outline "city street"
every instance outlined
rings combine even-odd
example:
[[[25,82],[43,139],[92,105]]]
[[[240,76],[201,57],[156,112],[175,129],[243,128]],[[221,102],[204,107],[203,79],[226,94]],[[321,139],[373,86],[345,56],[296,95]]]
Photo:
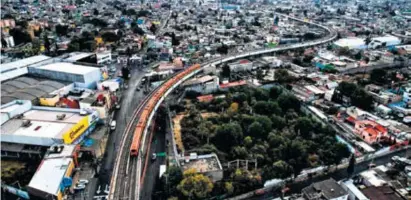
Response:
[[[140,199],[148,200],[152,199],[152,195],[155,190],[156,183],[159,179],[159,166],[165,164],[166,158],[165,160],[166,157],[158,155],[159,154],[157,153],[162,153],[166,151],[165,144],[165,133],[163,129],[159,130],[158,131],[159,126],[155,126],[156,131],[149,133],[152,134],[152,139],[150,147],[150,148],[149,152],[148,150],[149,158],[147,161],[146,159],[147,164],[144,181],[142,187],[140,195]],[[154,160],[152,160],[151,157],[153,153],[155,153],[159,156]]]
[[[113,117],[113,120],[116,120],[117,124],[116,130],[110,133],[108,141],[106,148],[106,152],[100,166],[99,180],[98,184],[103,186],[107,184],[110,184],[110,180],[113,167],[117,154],[120,149],[118,147],[123,137],[123,134],[127,124],[131,118],[134,110],[138,105],[144,96],[143,91],[135,91],[139,83],[144,75],[143,71],[136,69],[131,69],[131,77],[128,84],[128,89],[125,90],[123,96],[120,110],[116,111]],[[94,195],[89,195],[91,199]]]

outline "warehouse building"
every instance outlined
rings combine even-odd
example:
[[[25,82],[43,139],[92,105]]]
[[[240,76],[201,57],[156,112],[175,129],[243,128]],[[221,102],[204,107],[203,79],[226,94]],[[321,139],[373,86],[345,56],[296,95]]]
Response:
[[[1,153],[2,157],[16,157],[27,156],[27,151],[22,151],[28,147],[33,147],[29,150],[36,150],[39,155],[41,151],[50,146],[60,144],[77,144],[82,141],[84,137],[91,133],[95,128],[98,117],[98,112],[91,110],[70,109],[64,108],[42,107],[33,106],[30,101],[17,100],[1,106],[0,108],[1,116]],[[32,156],[29,153],[28,157]]]
[[[97,83],[102,77],[100,69],[95,67],[90,67],[71,63],[61,62],[55,62],[57,63],[52,63],[45,65],[37,66],[28,68],[29,73],[34,76],[43,77],[55,80],[70,82],[74,83],[76,87],[87,88],[95,88]]]
[[[56,93],[62,90],[70,90],[73,86],[73,84],[69,84],[62,82],[47,80],[35,79],[35,78],[23,76],[24,77],[19,77],[15,79],[6,81],[2,83],[1,92],[2,97],[1,100],[1,105],[6,104],[15,100],[19,100],[19,99],[31,101],[33,105],[38,105],[40,97],[51,95],[49,94]]]
[[[343,38],[338,40],[333,44],[338,48],[342,48],[355,49],[366,49],[367,47],[366,43],[365,45],[365,40],[361,38],[351,37],[347,38]]]
[[[49,60],[51,57],[46,56],[42,55],[37,55],[39,56],[34,56],[8,63],[2,64],[1,69],[1,74],[0,78],[1,82],[18,77],[19,76],[23,75],[28,73],[28,67],[35,64],[40,63],[45,60]]]

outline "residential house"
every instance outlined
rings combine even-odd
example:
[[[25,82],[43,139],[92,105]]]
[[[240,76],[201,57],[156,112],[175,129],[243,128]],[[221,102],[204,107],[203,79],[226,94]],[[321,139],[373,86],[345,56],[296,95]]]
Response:
[[[253,66],[253,62],[250,61],[245,59],[243,59],[237,62],[228,64],[229,67],[231,72],[249,71],[251,71]]]
[[[371,144],[376,143],[380,141],[381,137],[386,136],[388,132],[387,128],[376,122],[369,120],[358,120],[355,122],[354,133],[355,133],[361,137],[366,143]]]

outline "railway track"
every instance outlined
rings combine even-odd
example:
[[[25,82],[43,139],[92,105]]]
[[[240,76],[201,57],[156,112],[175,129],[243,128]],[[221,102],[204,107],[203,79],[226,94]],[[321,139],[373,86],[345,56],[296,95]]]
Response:
[[[137,120],[141,113],[147,101],[149,101],[152,95],[156,90],[153,90],[150,94],[145,97],[134,112],[130,122],[128,124],[125,131],[124,136],[120,145],[120,151],[116,162],[119,165],[114,169],[113,176],[117,176],[111,179],[115,181],[110,184],[110,189],[115,191],[111,199],[130,199],[128,200],[138,199],[136,188],[138,188],[138,184],[137,175],[138,175],[137,170],[138,157],[131,157],[128,148],[131,146],[134,130],[135,125],[136,127]],[[118,187],[119,190],[113,189]],[[127,149],[125,152],[123,149]],[[120,184],[117,186],[116,183]]]

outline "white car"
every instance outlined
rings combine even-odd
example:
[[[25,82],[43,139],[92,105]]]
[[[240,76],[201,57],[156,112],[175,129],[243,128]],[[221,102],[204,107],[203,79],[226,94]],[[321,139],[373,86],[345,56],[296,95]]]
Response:
[[[78,184],[72,189],[77,190],[81,190],[85,189],[86,185],[82,184]]]
[[[113,132],[116,128],[116,122],[117,121],[113,120],[110,125],[110,128]]]
[[[78,180],[77,184],[81,185],[85,185],[89,183],[89,181],[84,179],[79,179],[81,180]]]

